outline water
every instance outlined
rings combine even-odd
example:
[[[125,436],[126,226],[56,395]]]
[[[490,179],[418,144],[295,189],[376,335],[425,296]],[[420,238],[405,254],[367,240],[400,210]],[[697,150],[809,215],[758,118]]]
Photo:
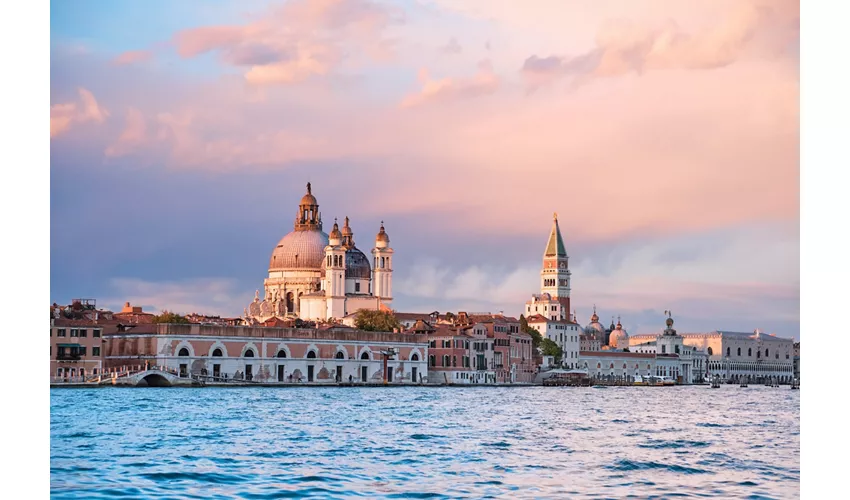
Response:
[[[51,491],[54,498],[432,498],[799,498],[800,470],[799,391],[782,388],[724,386],[717,390],[704,387],[613,387],[605,389],[542,387],[508,388],[356,388],[51,389]]]

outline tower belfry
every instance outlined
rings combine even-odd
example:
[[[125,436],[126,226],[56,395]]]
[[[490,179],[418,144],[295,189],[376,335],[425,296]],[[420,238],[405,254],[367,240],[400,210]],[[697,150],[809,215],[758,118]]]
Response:
[[[554,213],[552,227],[543,257],[543,264],[541,272],[541,294],[548,294],[562,305],[562,319],[568,319],[570,308],[570,279],[571,275],[568,264],[568,256],[559,226],[557,213]]]

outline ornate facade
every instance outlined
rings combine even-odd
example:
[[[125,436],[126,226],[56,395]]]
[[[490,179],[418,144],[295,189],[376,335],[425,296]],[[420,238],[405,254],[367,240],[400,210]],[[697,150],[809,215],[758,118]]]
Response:
[[[292,232],[284,236],[278,243],[272,252],[262,297],[258,289],[252,303],[244,310],[243,324],[259,324],[274,318],[296,318],[321,321],[339,319],[359,309],[377,310],[382,309],[388,310],[392,299],[392,250],[389,245],[389,238],[382,223],[376,238],[371,260],[355,245],[354,234],[347,216],[344,220],[344,226],[340,229],[336,220],[330,235],[323,232],[323,224],[319,205],[308,182],[307,192],[300,201]]]

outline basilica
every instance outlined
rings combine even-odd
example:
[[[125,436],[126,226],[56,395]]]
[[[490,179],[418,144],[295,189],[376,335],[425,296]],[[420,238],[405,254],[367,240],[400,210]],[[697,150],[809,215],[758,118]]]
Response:
[[[326,321],[341,318],[360,309],[373,310],[391,310],[392,292],[392,265],[393,251],[389,245],[390,241],[382,222],[369,258],[355,245],[354,233],[346,216],[341,230],[336,219],[329,235],[322,231],[323,224],[318,202],[308,182],[306,193],[300,201],[292,232],[288,233],[278,242],[271,255],[263,296],[257,290],[253,302],[244,310],[243,323],[251,325],[292,318],[315,321]]]

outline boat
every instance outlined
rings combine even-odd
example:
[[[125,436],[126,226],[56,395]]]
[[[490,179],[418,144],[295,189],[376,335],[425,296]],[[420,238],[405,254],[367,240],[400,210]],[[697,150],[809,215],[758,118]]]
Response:
[[[791,389],[794,390],[799,390],[799,385],[800,383],[798,378],[794,378],[791,383]]]
[[[740,386],[741,388],[745,388],[748,387],[748,377],[745,376],[741,378]]]
[[[711,384],[711,388],[715,389],[721,387],[720,377],[719,376],[715,376],[712,380]]]
[[[607,387],[608,386],[600,385],[593,385],[592,388],[597,389],[606,389]]]

